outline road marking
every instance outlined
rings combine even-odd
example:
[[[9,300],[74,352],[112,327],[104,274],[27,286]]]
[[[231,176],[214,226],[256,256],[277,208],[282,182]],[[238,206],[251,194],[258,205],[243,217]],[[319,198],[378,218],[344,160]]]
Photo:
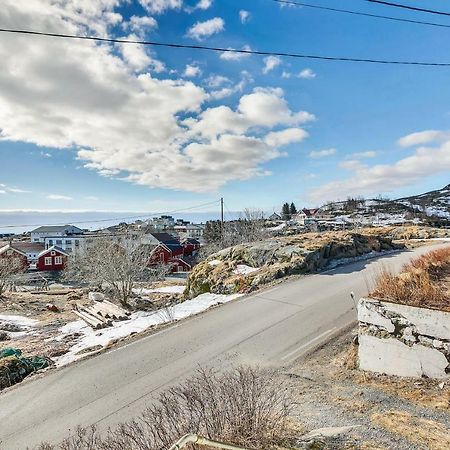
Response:
[[[337,329],[337,327],[333,327],[333,328],[326,331],[322,333],[303,345],[290,352],[281,358],[282,361],[297,353],[314,342],[331,333],[335,330]]]

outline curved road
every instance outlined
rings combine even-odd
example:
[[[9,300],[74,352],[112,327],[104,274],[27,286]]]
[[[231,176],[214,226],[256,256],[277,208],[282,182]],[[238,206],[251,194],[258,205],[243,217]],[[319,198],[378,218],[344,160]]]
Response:
[[[31,448],[44,440],[59,441],[78,426],[96,423],[101,428],[116,424],[139,414],[157,393],[171,384],[182,380],[200,366],[225,367],[241,363],[278,367],[287,366],[309,350],[322,343],[356,320],[356,311],[348,293],[353,290],[357,298],[366,294],[368,284],[383,265],[397,270],[412,257],[442,245],[438,244],[370,260],[357,262],[322,273],[283,283],[267,290],[237,300],[171,326],[159,332],[90,359],[79,362],[17,386],[0,394],[0,448],[10,450]]]

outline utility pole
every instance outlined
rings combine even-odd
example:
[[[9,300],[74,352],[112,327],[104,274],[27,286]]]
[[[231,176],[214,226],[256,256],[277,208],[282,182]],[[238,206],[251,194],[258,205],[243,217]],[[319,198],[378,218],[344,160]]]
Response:
[[[221,208],[221,237],[222,245],[223,247],[224,239],[224,201],[223,196],[220,200]]]

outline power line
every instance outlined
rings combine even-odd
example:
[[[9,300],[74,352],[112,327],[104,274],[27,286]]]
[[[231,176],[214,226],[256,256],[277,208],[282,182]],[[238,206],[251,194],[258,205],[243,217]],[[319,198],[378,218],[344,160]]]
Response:
[[[450,28],[450,25],[431,22],[421,21],[409,19],[392,17],[393,16],[380,15],[351,10],[328,7],[293,1],[287,0],[271,0],[280,4],[285,4],[294,6],[310,8],[329,11],[369,17],[374,18],[385,19],[393,21],[403,22],[415,24],[426,25],[446,28]]]
[[[90,36],[83,36],[55,33],[39,32],[35,31],[12,29],[4,29],[0,28],[0,32],[6,33],[30,35],[83,40],[112,43],[145,45],[171,48],[201,50],[227,53],[251,54],[265,56],[274,56],[294,58],[332,61],[353,62],[392,65],[405,65],[437,67],[449,67],[450,63],[392,60],[372,59],[316,55],[285,52],[248,50],[244,49],[237,49],[185,44],[138,40],[105,38]]]
[[[393,7],[405,9],[422,12],[440,15],[449,16],[450,16],[450,13],[448,12],[439,11],[435,10],[427,9],[401,4],[394,3],[381,0],[364,0],[371,3],[375,3]]]
[[[207,203],[181,209],[170,211],[159,212],[142,214],[142,215],[123,217],[110,218],[106,219],[92,220],[87,220],[71,222],[71,224],[79,224],[98,223],[102,223],[116,221],[123,221],[143,218],[150,217],[158,215],[173,214],[187,211],[199,208],[218,204],[219,200],[215,200],[215,201]],[[41,223],[37,224],[32,224],[10,225],[0,225],[0,228],[13,228],[34,227],[38,227],[44,225]],[[67,222],[62,223],[48,223],[44,226],[63,226],[67,224]]]

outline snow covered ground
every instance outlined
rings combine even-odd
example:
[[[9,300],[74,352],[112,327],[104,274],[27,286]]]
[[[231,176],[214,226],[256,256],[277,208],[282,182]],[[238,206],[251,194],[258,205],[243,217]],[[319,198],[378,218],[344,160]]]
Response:
[[[37,325],[38,321],[34,319],[28,318],[23,316],[15,315],[4,315],[0,314],[0,322],[3,322],[21,327],[22,328],[28,329],[33,327]]]
[[[0,314],[0,323],[3,323],[16,326],[20,328],[20,331],[8,331],[7,334],[11,339],[17,339],[27,335],[33,333],[35,327],[39,324],[38,320],[33,319],[22,316],[16,315],[4,315]]]
[[[174,285],[172,286],[165,286],[157,288],[147,289],[141,288],[133,289],[133,293],[137,294],[138,295],[147,295],[151,293],[164,293],[177,294],[181,294],[183,293],[185,289],[185,285]]]
[[[98,346],[105,347],[111,342],[131,335],[131,334],[143,332],[151,327],[183,319],[190,316],[200,313],[216,305],[228,302],[241,296],[244,294],[225,295],[206,293],[195,298],[175,305],[152,312],[145,312],[141,311],[132,314],[129,320],[118,322],[114,322],[112,327],[95,331],[81,320],[71,322],[60,328],[60,335],[54,339],[61,341],[70,335],[79,334],[81,335],[77,342],[71,347],[68,353],[54,359],[57,366],[63,366],[77,360],[98,350]],[[90,348],[94,348],[92,352],[88,352]]]

